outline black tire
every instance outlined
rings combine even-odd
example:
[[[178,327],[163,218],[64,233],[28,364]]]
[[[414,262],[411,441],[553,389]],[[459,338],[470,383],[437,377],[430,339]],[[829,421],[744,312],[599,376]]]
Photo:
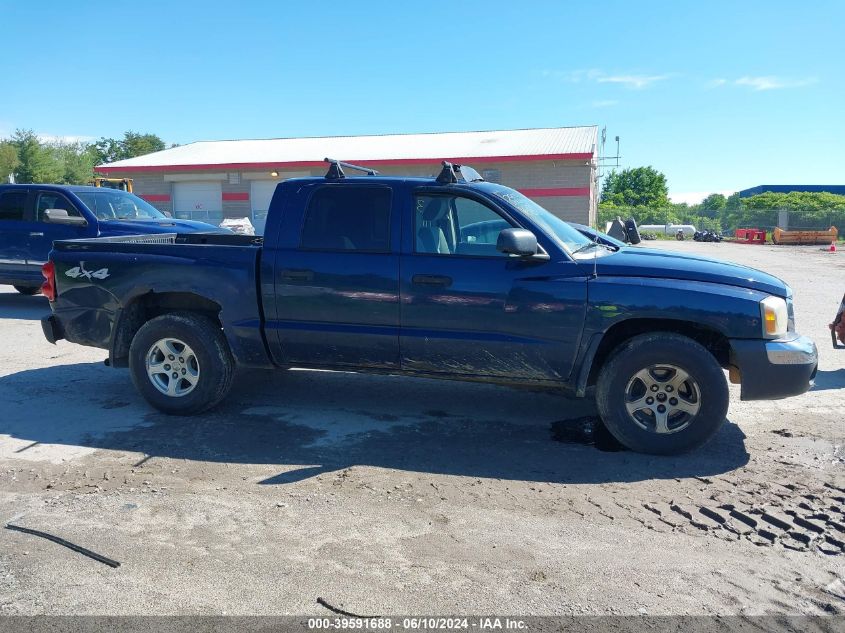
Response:
[[[171,313],[154,318],[143,325],[135,335],[130,346],[129,365],[131,376],[136,388],[150,405],[166,414],[179,415],[194,415],[212,408],[221,402],[230,389],[235,368],[235,362],[220,326],[207,317],[192,313]],[[185,348],[190,353],[188,358],[179,358],[178,352],[171,367],[167,357],[162,356],[157,347],[155,354],[161,358],[162,366],[167,368],[167,372],[162,371],[154,376],[148,374],[147,366],[148,358],[153,359],[153,347],[162,341],[171,339]],[[180,373],[186,377],[174,380],[173,394],[169,395],[159,389],[170,385],[171,377]],[[184,391],[183,395],[175,395],[178,390]],[[171,369],[177,369],[178,373],[171,374]]]
[[[19,286],[15,285],[17,286],[13,286],[18,293],[29,296],[33,296],[40,293],[40,287],[24,286]]]
[[[596,400],[599,413],[607,428],[620,443],[637,452],[665,455],[680,454],[699,447],[712,438],[724,423],[728,411],[729,394],[724,372],[712,354],[700,344],[685,336],[666,332],[638,335],[624,343],[608,360],[599,373],[596,389]],[[657,415],[662,402],[666,413]],[[643,407],[631,413],[628,408],[637,408],[641,402]],[[647,383],[658,387],[652,392]],[[658,433],[658,416],[662,421]],[[688,380],[682,379],[686,372]]]

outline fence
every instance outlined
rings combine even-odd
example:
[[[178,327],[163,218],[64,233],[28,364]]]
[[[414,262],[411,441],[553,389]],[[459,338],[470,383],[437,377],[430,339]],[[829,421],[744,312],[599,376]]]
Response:
[[[758,228],[770,231],[777,227],[794,230],[826,230],[832,226],[838,227],[840,235],[845,235],[845,209],[798,210],[790,209],[760,209],[754,208],[710,210],[672,207],[661,209],[655,209],[640,207],[616,207],[612,208],[600,208],[598,216],[598,228],[604,231],[605,224],[618,216],[624,220],[633,216],[639,225],[648,224],[692,224],[699,230],[710,230],[723,231],[729,234],[738,228]]]
[[[800,211],[792,210],[782,210],[778,218],[778,226],[783,229],[791,229],[798,230],[803,229],[814,230],[825,230],[833,226],[839,229],[840,234],[845,234],[845,210]]]

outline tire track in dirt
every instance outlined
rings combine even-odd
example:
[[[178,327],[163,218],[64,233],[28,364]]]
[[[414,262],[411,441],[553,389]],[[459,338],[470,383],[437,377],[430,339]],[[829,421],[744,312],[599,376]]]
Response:
[[[826,483],[814,486],[790,483],[756,484],[745,482],[732,491],[714,491],[704,503],[687,498],[682,502],[659,500],[643,502],[641,508],[672,529],[691,534],[707,534],[727,541],[744,539],[762,547],[780,546],[797,551],[813,551],[832,556],[845,555],[845,489]]]

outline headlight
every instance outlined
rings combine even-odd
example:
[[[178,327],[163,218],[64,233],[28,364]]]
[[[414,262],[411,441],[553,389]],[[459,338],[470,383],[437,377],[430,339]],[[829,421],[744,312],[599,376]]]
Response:
[[[787,305],[785,300],[779,297],[773,296],[769,296],[760,302],[761,314],[763,326],[763,336],[766,338],[777,338],[785,335],[788,330],[788,323],[789,319]]]

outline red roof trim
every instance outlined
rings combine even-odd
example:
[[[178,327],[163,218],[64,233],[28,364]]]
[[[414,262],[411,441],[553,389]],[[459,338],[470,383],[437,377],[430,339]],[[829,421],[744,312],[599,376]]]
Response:
[[[573,188],[537,188],[519,189],[520,192],[529,197],[552,197],[575,196],[590,196],[590,187],[575,187]]]
[[[222,192],[222,201],[249,201],[249,192]]]
[[[251,169],[272,169],[325,167],[325,161],[292,161],[290,162],[263,162],[241,163],[203,164],[171,165],[161,166],[116,166],[112,167],[104,166],[95,168],[95,171],[102,173],[161,172],[170,171],[232,170]],[[590,160],[594,157],[592,153],[581,153],[550,154],[540,155],[523,155],[476,157],[461,157],[445,158],[445,160],[461,164],[476,164],[506,162],[528,162],[562,160]],[[409,159],[394,159],[354,161],[357,165],[403,165],[438,164],[441,159],[437,158],[411,158]]]
[[[149,202],[170,202],[171,198],[170,194],[138,194],[140,198],[141,198]]]

